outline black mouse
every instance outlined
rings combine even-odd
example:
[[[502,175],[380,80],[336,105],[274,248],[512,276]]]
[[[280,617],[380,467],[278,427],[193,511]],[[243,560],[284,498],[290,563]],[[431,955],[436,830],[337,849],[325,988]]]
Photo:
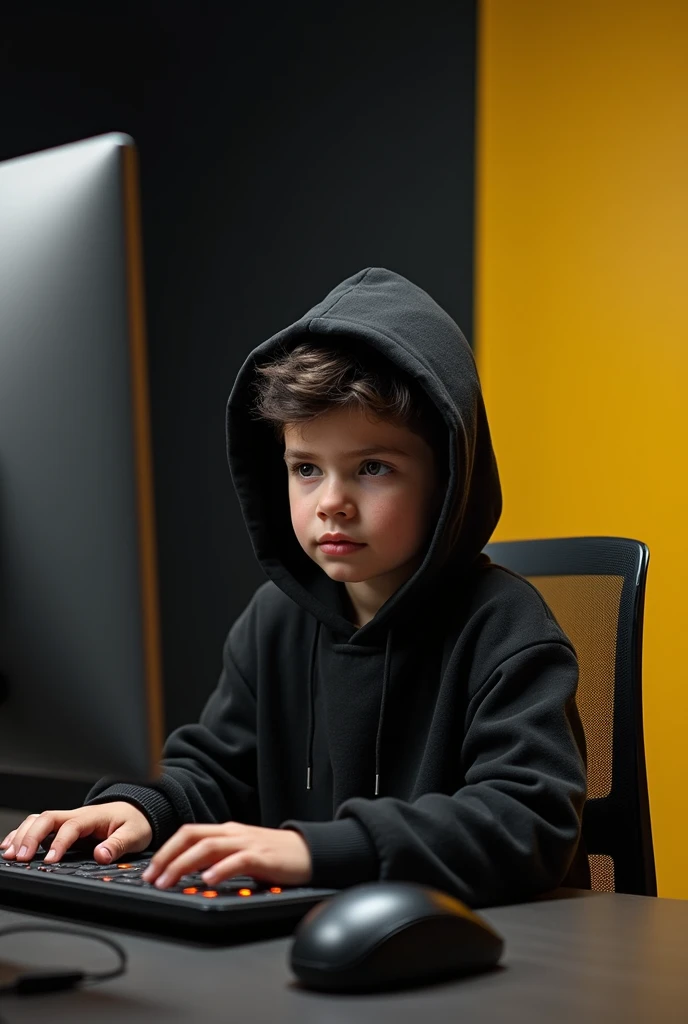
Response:
[[[307,913],[297,927],[291,953],[291,966],[298,979],[307,987],[330,991],[371,991],[419,984],[479,971],[494,966],[503,952],[504,939],[484,920],[457,899],[438,890],[413,882],[364,882],[318,904]]]

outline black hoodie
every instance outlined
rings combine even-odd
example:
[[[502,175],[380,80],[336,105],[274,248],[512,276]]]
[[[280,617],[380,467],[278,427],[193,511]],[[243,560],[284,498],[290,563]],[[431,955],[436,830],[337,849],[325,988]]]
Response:
[[[306,315],[252,351],[239,371],[227,405],[227,441],[230,470],[256,557],[268,577],[228,632],[221,677],[198,722],[175,729],[165,744],[162,776],[149,787],[103,780],[89,793],[87,804],[126,798],[147,814],[157,848],[185,822],[238,822],[299,830],[311,851],[314,885],[341,887],[372,879],[408,879],[435,886],[476,907],[530,897],[562,883],[589,885],[587,859],[579,839],[586,784],[584,737],[575,703],[578,669],[574,650],[536,589],[482,554],[501,513],[501,491],[482,395],[471,350],[456,324],[423,290],[388,269],[369,268],[344,281]],[[291,526],[285,463],[270,426],[251,412],[255,366],[307,338],[366,347],[412,377],[426,392],[446,425],[446,495],[421,565],[362,628],[352,623],[343,583],[332,580],[302,549]],[[453,547],[446,544],[451,520],[461,523]]]

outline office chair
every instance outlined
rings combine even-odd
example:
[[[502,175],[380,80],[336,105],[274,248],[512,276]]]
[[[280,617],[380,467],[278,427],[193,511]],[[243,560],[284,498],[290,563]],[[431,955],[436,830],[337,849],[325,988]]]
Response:
[[[643,612],[649,549],[640,541],[614,537],[577,537],[489,543],[484,551],[493,561],[525,577],[539,590],[577,652],[580,669],[577,703],[586,737],[588,796],[584,810],[582,829],[589,857],[593,890],[649,895],[657,895],[644,749],[641,681]]]

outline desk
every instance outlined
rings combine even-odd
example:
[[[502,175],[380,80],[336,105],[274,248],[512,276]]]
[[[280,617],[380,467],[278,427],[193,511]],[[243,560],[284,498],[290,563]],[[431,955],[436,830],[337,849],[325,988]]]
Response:
[[[206,948],[89,925],[82,927],[114,937],[130,955],[127,974],[88,990],[25,998],[4,997],[0,1002],[2,1024],[30,1022],[109,1024],[195,1024],[253,1024],[351,1024],[418,1024],[494,1024],[505,1020],[512,1024],[685,1024],[688,1019],[688,901],[569,891],[569,897],[485,910],[482,914],[505,936],[506,948],[501,968],[488,974],[392,994],[349,996],[316,994],[297,988],[287,965],[290,937],[223,948]],[[114,964],[114,954],[102,945],[48,934],[30,936],[1,939],[0,955],[6,959],[33,944],[32,963],[72,965],[74,956],[65,962],[68,940],[81,966],[103,970]],[[0,909],[0,928],[13,923],[64,923],[66,927],[82,925]]]

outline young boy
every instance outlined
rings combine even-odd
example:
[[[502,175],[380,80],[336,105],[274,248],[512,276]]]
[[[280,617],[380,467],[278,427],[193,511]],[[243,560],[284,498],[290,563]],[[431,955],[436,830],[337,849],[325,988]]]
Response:
[[[228,402],[227,437],[231,473],[256,556],[268,577],[231,628],[225,645],[222,675],[197,724],[180,727],[166,741],[161,778],[147,787],[101,780],[81,808],[31,815],[3,843],[5,857],[31,858],[42,837],[56,830],[50,858],[57,861],[79,835],[103,839],[93,855],[103,863],[150,847],[157,850],[147,876],[163,889],[188,872],[203,870],[209,884],[239,873],[280,884],[343,887],[373,879],[408,879],[450,892],[474,907],[528,898],[561,884],[590,885],[580,828],[586,789],[585,743],[575,703],[578,669],[572,646],[534,587],[481,554],[501,515],[501,489],[473,355],[456,324],[425,292],[397,274],[371,267],[344,281],[306,315],[254,350],[240,369]]]

